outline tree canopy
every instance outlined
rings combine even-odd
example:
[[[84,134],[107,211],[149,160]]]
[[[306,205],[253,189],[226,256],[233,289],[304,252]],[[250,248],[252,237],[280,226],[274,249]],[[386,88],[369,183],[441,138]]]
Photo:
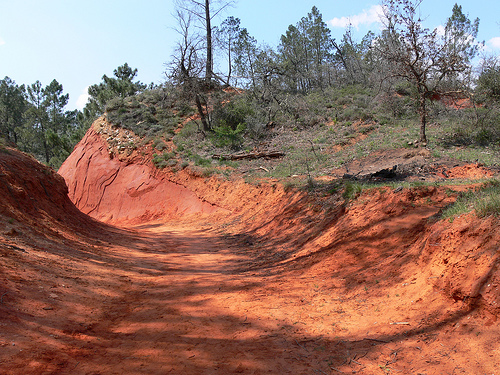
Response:
[[[251,132],[272,122],[280,112],[292,115],[299,122],[303,114],[297,102],[291,102],[294,96],[320,95],[329,90],[356,86],[385,98],[383,103],[395,117],[403,109],[396,104],[398,95],[404,95],[415,104],[406,107],[418,116],[421,143],[425,145],[432,101],[435,97],[463,95],[483,103],[486,109],[500,101],[498,57],[483,58],[482,66],[474,70],[482,44],[477,40],[480,19],[471,19],[457,3],[441,28],[429,29],[424,26],[420,9],[423,0],[383,0],[384,24],[380,33],[369,32],[359,40],[354,39],[352,26],[347,27],[341,39],[335,41],[319,9],[315,6],[303,17],[284,31],[276,47],[259,43],[239,18],[232,16],[222,19],[222,15],[234,2],[225,0],[176,0],[176,16],[179,39],[168,65],[167,80],[162,86],[150,86],[156,99],[171,100],[172,92],[188,107],[197,108],[202,132],[215,132],[221,123],[230,123],[231,132],[248,126]],[[0,134],[7,142],[35,155],[46,164],[58,166],[97,116],[104,114],[109,103],[117,104],[135,101],[129,98],[148,92],[148,86],[136,79],[138,71],[125,63],[114,70],[112,76],[103,75],[101,82],[88,87],[89,100],[83,111],[66,111],[69,95],[64,93],[62,84],[54,80],[45,87],[39,80],[29,85],[18,85],[8,77],[0,81]],[[229,86],[238,86],[246,90],[248,103],[238,110],[226,105],[227,97],[224,90]],[[144,104],[143,112],[155,117],[155,110]],[[241,113],[224,114],[224,108],[233,111]],[[166,87],[175,88],[167,94]]]
[[[479,23],[478,19],[472,23],[462,12],[461,7],[455,5],[446,25],[444,35],[440,35],[437,29],[431,30],[424,27],[420,16],[419,7],[423,0],[384,0],[383,4],[385,11],[384,15],[386,28],[382,37],[377,40],[375,48],[382,58],[388,62],[389,71],[392,76],[406,81],[415,87],[417,93],[418,107],[420,118],[420,142],[427,143],[426,128],[428,116],[427,102],[433,94],[441,93],[441,89],[446,81],[466,72],[469,66],[470,60],[477,54],[478,45],[475,39],[477,35]]]

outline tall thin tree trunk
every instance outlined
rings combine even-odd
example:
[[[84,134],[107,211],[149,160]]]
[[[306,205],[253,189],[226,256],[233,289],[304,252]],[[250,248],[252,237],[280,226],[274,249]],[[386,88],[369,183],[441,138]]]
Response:
[[[420,109],[419,107],[420,117],[420,141],[421,143],[425,143],[427,142],[426,133],[427,111],[426,104],[426,99],[425,95],[421,92],[419,102]]]
[[[211,27],[210,6],[210,0],[205,0],[205,16],[206,22],[207,44],[207,50],[206,73],[206,81],[209,82],[212,80],[213,66],[212,43],[212,31]]]
[[[227,86],[230,86],[230,81],[232,73],[232,63],[231,58],[232,60],[231,52],[232,40],[233,39],[229,38],[228,53],[228,73],[227,82]]]
[[[197,93],[195,96],[195,100],[199,115],[203,126],[203,130],[206,131],[210,131],[211,129],[211,127],[206,117],[205,112],[202,105],[200,97]]]

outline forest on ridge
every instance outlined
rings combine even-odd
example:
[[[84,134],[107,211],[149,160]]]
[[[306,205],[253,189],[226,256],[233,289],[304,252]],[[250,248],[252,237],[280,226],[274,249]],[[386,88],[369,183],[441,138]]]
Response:
[[[161,84],[146,84],[136,80],[138,71],[126,63],[116,68],[112,77],[104,75],[101,82],[88,87],[89,100],[83,111],[66,111],[69,95],[64,93],[63,85],[55,80],[45,86],[40,82],[20,85],[7,76],[0,81],[0,135],[4,143],[34,155],[38,160],[57,169],[96,118],[106,113],[110,121],[154,142],[173,139],[180,151],[192,146],[194,133],[208,145],[233,150],[248,149],[267,137],[269,128],[277,125],[289,129],[303,130],[326,123],[346,127],[357,121],[369,121],[377,127],[396,125],[418,130],[417,144],[426,145],[437,140],[428,138],[428,125],[437,123],[446,128],[446,143],[456,145],[498,148],[500,139],[500,57],[482,54],[482,43],[476,39],[481,20],[471,19],[458,3],[451,9],[443,31],[426,29],[419,16],[420,0],[383,0],[384,29],[377,34],[369,32],[360,40],[354,39],[351,26],[347,28],[341,40],[334,39],[318,8],[313,7],[310,12],[284,31],[277,46],[273,47],[259,43],[243,25],[244,20],[229,16],[216,25],[222,13],[229,13],[232,1],[211,1],[177,0],[176,8],[178,40],[170,61],[166,62],[165,81]],[[185,156],[190,161],[203,164],[208,150],[191,151]],[[183,133],[176,138],[174,129],[186,115],[192,119]],[[158,161],[164,167],[168,156]]]

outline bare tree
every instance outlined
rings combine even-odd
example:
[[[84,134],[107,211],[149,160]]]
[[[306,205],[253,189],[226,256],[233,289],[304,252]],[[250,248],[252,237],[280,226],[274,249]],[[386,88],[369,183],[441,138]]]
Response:
[[[175,15],[178,25],[176,29],[180,37],[175,49],[170,66],[170,77],[177,83],[183,85],[188,84],[189,86],[195,77],[199,77],[203,69],[203,65],[199,56],[202,43],[200,35],[193,30],[192,14],[183,10],[178,8]]]
[[[202,96],[201,79],[200,77],[203,70],[203,63],[200,57],[200,53],[203,39],[194,29],[193,24],[193,13],[178,7],[175,15],[178,25],[176,29],[180,36],[168,72],[169,78],[181,88],[181,92],[185,100],[194,100],[203,126],[203,130],[207,131],[211,129],[205,97]]]
[[[426,128],[428,114],[427,101],[433,96],[440,94],[440,90],[445,80],[459,75],[467,70],[471,59],[477,51],[476,37],[479,23],[478,18],[474,23],[470,22],[457,5],[453,9],[453,15],[449,18],[443,35],[438,33],[438,29],[430,30],[422,26],[422,19],[420,15],[420,6],[423,0],[383,0],[385,27],[383,34],[374,45],[374,49],[387,61],[392,76],[405,80],[414,86],[416,90],[420,117],[420,142],[427,143]]]
[[[205,47],[206,51],[205,62],[205,80],[208,82],[212,81],[214,74],[213,68],[214,64],[213,54],[212,21],[220,12],[234,3],[234,1],[210,0],[176,0],[176,4],[177,8],[190,14],[196,18],[200,26],[204,30],[205,36]]]
[[[224,20],[219,28],[216,28],[216,37],[218,44],[222,50],[227,53],[228,66],[227,71],[226,85],[230,87],[230,82],[232,77],[232,73],[234,61],[233,60],[233,56],[237,49],[237,42],[241,39],[240,35],[242,31],[240,28],[240,19],[230,16]]]

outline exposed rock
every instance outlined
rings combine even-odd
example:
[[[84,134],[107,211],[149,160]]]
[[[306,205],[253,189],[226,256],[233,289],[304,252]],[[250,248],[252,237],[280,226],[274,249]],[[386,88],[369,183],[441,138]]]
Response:
[[[375,179],[392,179],[405,176],[405,175],[414,173],[425,166],[427,162],[426,158],[430,157],[430,153],[427,149],[411,150],[401,149],[403,150],[395,150],[376,152],[365,158],[353,161],[346,166],[347,172],[342,176],[346,179],[358,179],[362,180]]]

